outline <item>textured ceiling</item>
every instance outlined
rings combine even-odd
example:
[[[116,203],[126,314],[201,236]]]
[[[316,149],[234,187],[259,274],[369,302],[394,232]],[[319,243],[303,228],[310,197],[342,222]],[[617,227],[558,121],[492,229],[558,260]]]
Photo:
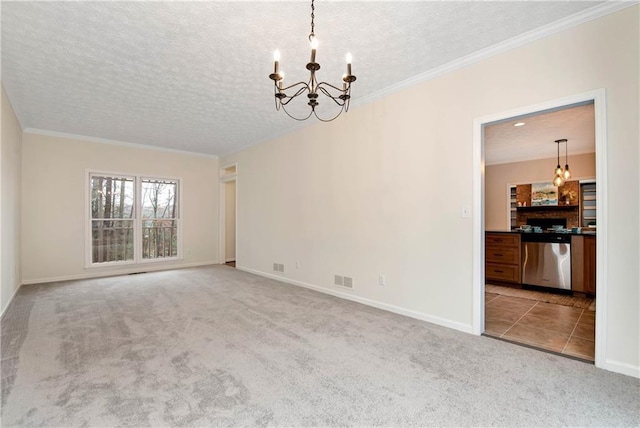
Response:
[[[557,158],[557,145],[554,140],[563,139],[568,139],[566,147],[570,158],[571,155],[595,152],[595,124],[594,103],[526,116],[519,117],[515,119],[503,121],[497,124],[486,126],[484,130],[485,154],[485,164],[489,165],[537,159]],[[560,144],[560,155],[563,165],[565,158],[565,144]],[[526,123],[522,126],[514,127],[514,123]]]
[[[304,68],[309,56],[308,42],[310,5],[304,2],[2,2],[2,81],[23,128],[32,128],[210,154],[226,154],[290,131],[301,125],[274,110],[272,85],[267,76],[272,70],[272,53],[277,47],[282,53],[281,65],[289,82],[307,79]],[[482,49],[603,3],[599,1],[534,1],[328,2],[316,1],[316,34],[321,43],[318,51],[319,79],[339,84],[344,68],[344,53],[353,53],[353,72],[358,78],[352,92],[354,104],[395,84]]]

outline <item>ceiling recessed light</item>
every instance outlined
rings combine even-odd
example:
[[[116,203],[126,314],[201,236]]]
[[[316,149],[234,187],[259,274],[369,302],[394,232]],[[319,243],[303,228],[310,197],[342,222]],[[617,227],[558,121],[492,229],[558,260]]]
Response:
[[[523,126],[526,124],[523,122],[518,122],[513,125],[513,126],[518,127]]]

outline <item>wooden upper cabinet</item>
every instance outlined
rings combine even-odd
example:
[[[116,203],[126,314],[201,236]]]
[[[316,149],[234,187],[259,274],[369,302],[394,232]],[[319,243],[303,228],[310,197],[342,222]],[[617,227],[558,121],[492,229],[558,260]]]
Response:
[[[531,206],[532,188],[532,184],[525,184],[521,185],[516,185],[516,198],[518,207],[527,206]]]
[[[578,206],[580,198],[580,185],[578,181],[568,181],[558,187],[558,206]]]

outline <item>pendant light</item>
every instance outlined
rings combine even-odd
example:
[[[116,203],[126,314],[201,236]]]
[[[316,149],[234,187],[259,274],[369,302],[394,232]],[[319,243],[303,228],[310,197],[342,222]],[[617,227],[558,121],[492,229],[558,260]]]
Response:
[[[554,173],[553,185],[555,186],[559,186],[563,184],[565,179],[564,178],[564,171],[560,164],[559,155],[559,149],[560,143],[565,142],[566,144],[567,139],[561,139],[557,140],[554,141],[557,145],[557,166]],[[568,164],[567,167],[568,169]]]
[[[569,169],[568,160],[568,144],[567,139],[564,139],[565,149],[565,165],[563,173],[563,178],[565,181],[571,178],[571,173]]]

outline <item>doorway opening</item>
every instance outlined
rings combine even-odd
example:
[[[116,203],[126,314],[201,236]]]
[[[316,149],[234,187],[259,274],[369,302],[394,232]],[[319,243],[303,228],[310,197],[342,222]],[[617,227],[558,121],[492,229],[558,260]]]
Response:
[[[237,232],[237,172],[236,165],[235,164],[221,168],[220,189],[220,252],[222,264],[235,268],[236,266],[236,254],[237,250],[236,246]]]
[[[606,252],[605,188],[606,148],[604,89],[478,119],[474,123],[474,332],[589,361],[601,367],[604,362],[606,309],[606,261],[603,256]],[[569,139],[569,164],[573,161],[574,175],[566,181],[568,188],[556,187],[556,206],[537,207],[537,199],[532,208],[531,185],[537,188],[552,181],[556,159],[555,139]],[[526,148],[502,147],[507,152],[495,154],[495,137],[503,131],[511,136],[504,141],[517,141],[518,132],[532,125],[526,133],[533,133],[536,123],[550,125],[538,138],[528,134],[532,151],[537,143],[546,145],[553,155],[539,155],[537,160],[527,160]],[[563,265],[568,277],[556,279],[557,284],[535,282],[531,269],[535,255],[548,260],[544,253],[561,260],[554,269],[558,272]],[[567,135],[571,124],[590,115],[590,138],[579,135]],[[564,222],[561,229],[547,232],[538,226],[534,230],[530,223],[540,224],[546,219]],[[553,116],[558,116],[560,127],[555,129],[551,125]],[[556,236],[562,243],[542,243]],[[586,139],[591,139],[591,150],[583,147]],[[575,120],[566,122],[572,114]],[[543,269],[536,266],[534,273]]]

